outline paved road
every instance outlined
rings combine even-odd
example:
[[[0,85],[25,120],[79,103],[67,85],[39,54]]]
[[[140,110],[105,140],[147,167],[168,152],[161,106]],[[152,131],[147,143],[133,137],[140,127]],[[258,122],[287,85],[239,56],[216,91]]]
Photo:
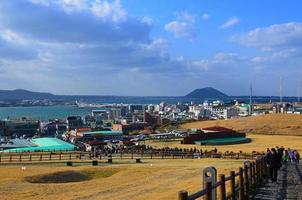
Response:
[[[256,200],[302,200],[302,164],[298,165],[293,164],[289,164],[286,166],[284,166],[279,170],[278,175],[277,183],[271,183],[270,181],[263,186],[258,189],[254,198]]]

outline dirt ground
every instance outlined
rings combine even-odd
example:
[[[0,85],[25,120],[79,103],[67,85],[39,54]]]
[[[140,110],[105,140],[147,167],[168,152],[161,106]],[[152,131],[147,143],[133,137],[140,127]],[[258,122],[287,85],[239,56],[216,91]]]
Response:
[[[179,190],[187,189],[190,192],[197,192],[201,187],[201,172],[204,167],[213,165],[217,168],[219,173],[229,174],[230,169],[238,169],[239,166],[242,166],[243,160],[237,160],[207,159],[181,160],[169,160],[147,160],[140,164],[129,163],[129,161],[123,161],[123,163],[115,164],[108,166],[78,166],[68,167],[61,165],[27,165],[25,170],[19,166],[0,166],[0,200],[31,199],[35,200],[46,199],[68,199],[79,200],[84,199],[137,200],[152,200],[156,199],[161,200],[177,199],[177,194]],[[65,171],[74,171],[109,170],[113,170],[119,171],[108,177],[97,176],[91,180],[69,183],[48,183],[44,184],[38,183],[30,183],[26,181],[26,177],[55,173]]]

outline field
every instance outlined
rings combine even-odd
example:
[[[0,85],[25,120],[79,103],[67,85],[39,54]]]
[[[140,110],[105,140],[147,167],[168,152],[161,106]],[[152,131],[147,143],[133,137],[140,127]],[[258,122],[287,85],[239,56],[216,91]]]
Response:
[[[231,151],[236,152],[243,151],[241,152],[251,153],[252,151],[265,152],[267,148],[270,148],[278,146],[283,146],[286,148],[296,149],[300,152],[302,152],[302,137],[300,136],[294,136],[272,135],[267,135],[251,134],[247,134],[247,137],[253,140],[249,143],[243,144],[229,145],[213,146],[207,145],[208,146],[193,145],[184,145],[180,144],[180,140],[172,140],[168,142],[155,141],[149,140],[151,141],[146,142],[146,144],[159,148],[166,147],[192,148],[196,147],[197,149],[208,150],[212,150],[215,148],[217,148],[219,152]]]
[[[47,165],[27,165],[25,170],[19,166],[0,166],[0,175],[1,179],[0,186],[1,199],[5,200],[20,199],[32,199],[36,200],[45,199],[72,199],[76,200],[85,199],[105,199],[116,200],[120,199],[127,200],[147,200],[160,199],[164,200],[177,199],[177,191],[185,189],[191,192],[197,192],[201,187],[201,169],[207,166],[213,165],[217,167],[219,173],[224,173],[228,174],[231,169],[236,169],[243,164],[243,160],[237,160],[207,159],[183,160],[171,160],[144,160],[142,164],[134,164],[129,161],[124,161],[118,164],[99,166],[80,166],[66,167],[61,164]],[[83,182],[55,183],[32,183],[42,181],[46,182],[52,175],[55,182],[64,182],[67,176],[74,176],[71,178],[74,182],[77,178]],[[82,179],[81,176],[77,177],[77,173],[85,174],[89,176],[89,180]],[[65,175],[57,177],[57,173]]]
[[[182,125],[181,128],[185,129],[196,128],[202,128],[214,126],[221,126],[248,133],[266,134],[271,135],[291,135],[302,136],[302,115],[290,114],[267,114],[265,115],[254,116],[248,117],[243,117],[235,119],[229,120],[202,121],[198,122],[187,123]]]

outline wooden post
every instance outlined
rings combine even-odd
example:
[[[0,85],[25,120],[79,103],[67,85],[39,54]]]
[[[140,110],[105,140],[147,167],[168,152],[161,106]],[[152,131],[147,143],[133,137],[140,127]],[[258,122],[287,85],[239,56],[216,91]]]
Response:
[[[231,179],[230,180],[231,195],[231,199],[234,200],[235,200],[236,193],[235,189],[236,191],[235,184],[235,171],[231,171],[230,174]]]
[[[69,153],[69,160],[71,160],[71,153]]]
[[[178,194],[178,200],[188,200],[188,192],[183,190],[181,191],[179,191]]]
[[[42,161],[42,154],[40,154],[40,161]]]
[[[23,161],[22,160],[22,155],[20,153],[19,158],[19,162]]]
[[[32,161],[32,154],[30,154],[29,157],[29,161]]]
[[[10,156],[9,161],[12,162],[12,155],[10,153]]]
[[[252,163],[253,177],[252,175],[253,180],[253,184],[256,185],[256,172],[255,165],[256,165],[254,161]]]
[[[245,199],[244,194],[244,180],[243,173],[243,169],[241,166],[239,169],[239,189],[240,187],[239,194],[239,200],[243,200]]]
[[[245,191],[246,195],[245,195],[248,199],[249,193],[249,181],[248,170],[248,166],[246,165],[244,165],[244,173],[245,187]]]
[[[225,176],[226,175],[222,174],[220,176],[221,187],[220,185],[220,199],[222,200],[226,200],[226,191],[225,180]]]
[[[251,187],[253,184],[252,176],[253,172],[252,167],[252,163],[250,163],[249,168],[249,183]]]
[[[212,200],[212,183],[211,182],[207,182],[206,184],[206,188],[207,192],[205,195],[205,200]]]
[[[0,155],[0,163],[1,161],[1,153]]]
[[[152,159],[153,155],[152,156],[153,152],[151,149],[150,159]]]
[[[51,152],[50,152],[49,156],[49,160],[51,160],[52,159]]]
[[[131,159],[133,159],[133,149],[131,152]]]
[[[59,156],[59,160],[61,160],[61,158],[62,152],[60,152]]]

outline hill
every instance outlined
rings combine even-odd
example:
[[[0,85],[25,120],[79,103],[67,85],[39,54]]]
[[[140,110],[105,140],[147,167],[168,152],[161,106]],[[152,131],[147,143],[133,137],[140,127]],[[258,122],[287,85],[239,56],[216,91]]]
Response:
[[[214,126],[220,126],[233,129],[237,131],[240,131],[248,133],[266,134],[285,135],[295,135],[302,136],[302,125],[301,123],[302,119],[302,115],[286,114],[269,114],[265,115],[255,116],[239,118],[230,120],[200,121],[183,124],[181,127],[184,129],[195,128],[202,128]]]
[[[32,99],[51,99],[55,97],[56,96],[50,93],[33,92],[31,91],[20,89],[16,89],[18,90],[0,90],[0,99],[5,100],[15,100]]]
[[[223,98],[228,97],[227,95],[211,87],[207,87],[205,88],[197,89],[186,95],[185,97],[192,98]]]

